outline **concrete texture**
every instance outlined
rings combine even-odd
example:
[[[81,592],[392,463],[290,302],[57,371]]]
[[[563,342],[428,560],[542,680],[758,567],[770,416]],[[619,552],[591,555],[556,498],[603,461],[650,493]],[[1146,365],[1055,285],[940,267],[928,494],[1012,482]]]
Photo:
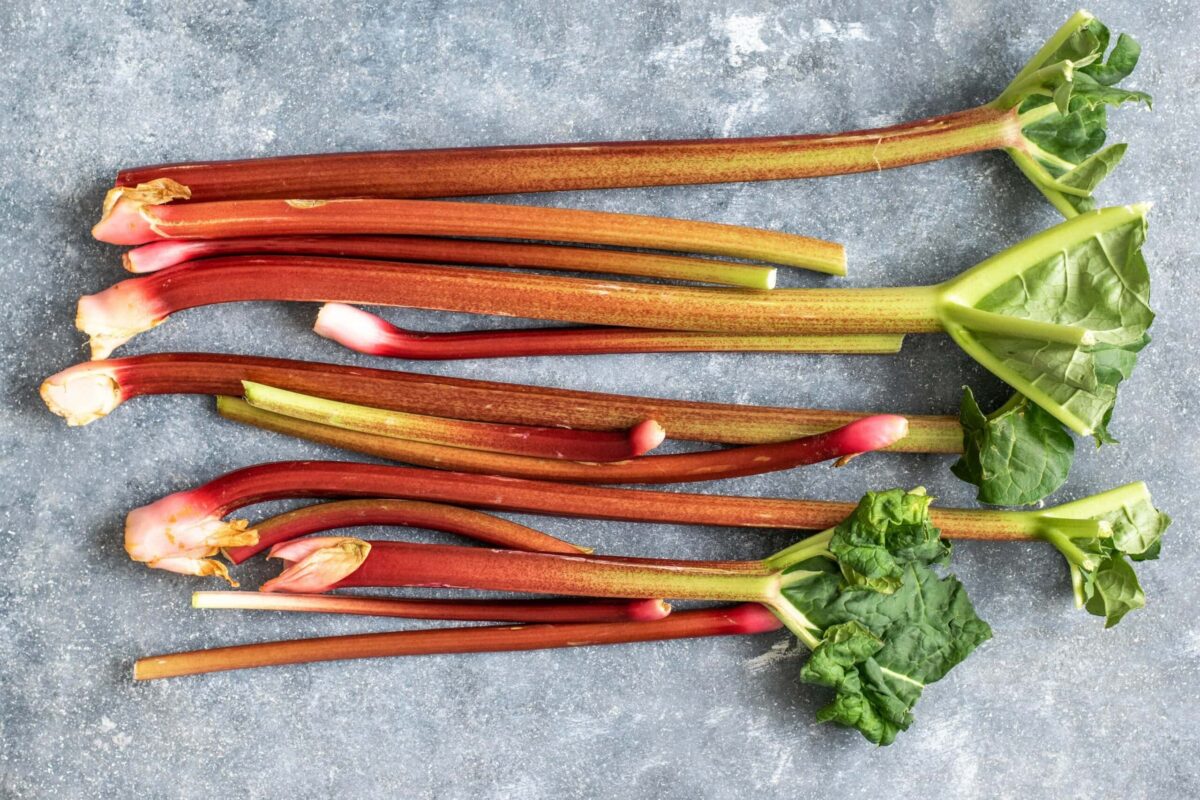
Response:
[[[191,611],[187,594],[203,584],[130,564],[119,545],[126,510],[237,467],[268,460],[338,454],[220,422],[205,397],[143,399],[84,429],[67,429],[35,396],[41,378],[85,356],[72,322],[75,298],[121,278],[116,251],[89,239],[104,189],[119,166],[159,161],[392,147],[823,131],[881,125],[985,102],[1073,9],[1042,1],[631,3],[602,8],[586,2],[188,3],[5,3],[0,9],[0,154],[0,256],[7,319],[0,328],[5,412],[0,418],[3,572],[0,589],[0,795],[7,797],[648,797],[1196,797],[1200,633],[1196,620],[1197,327],[1187,322],[1197,299],[1194,23],[1200,2],[1096,3],[1092,10],[1146,47],[1134,85],[1154,93],[1156,110],[1114,114],[1115,138],[1133,145],[1101,199],[1157,202],[1147,251],[1154,275],[1155,339],[1123,393],[1114,428],[1122,443],[1098,452],[1083,442],[1072,480],[1058,501],[1144,477],[1175,520],[1160,561],[1140,567],[1150,606],[1112,630],[1072,608],[1063,562],[1045,546],[962,545],[954,566],[997,635],[918,704],[916,725],[891,748],[874,750],[852,731],[814,724],[824,691],[795,683],[800,660],[779,636],[544,653],[320,665],[132,685],[129,666],[136,656],[208,645],[392,628],[405,623]],[[985,154],[894,172],[808,182],[558,195],[537,202],[745,223],[835,238],[850,246],[853,286],[938,281],[1057,219],[1003,155]],[[996,403],[1004,391],[942,337],[913,337],[899,357],[638,356],[428,365],[430,371],[559,386],[717,400],[927,412],[952,411],[965,381]],[[202,349],[354,361],[308,331],[314,307],[253,304],[183,313],[122,352]],[[821,468],[712,486],[717,491],[852,499],[869,487],[925,484],[948,505],[972,502],[940,457],[874,456],[836,473]],[[543,520],[544,528],[616,552],[718,558],[762,556],[789,542],[785,534]],[[417,327],[448,329],[493,322],[401,312],[390,316]],[[245,570],[250,586],[267,570]]]

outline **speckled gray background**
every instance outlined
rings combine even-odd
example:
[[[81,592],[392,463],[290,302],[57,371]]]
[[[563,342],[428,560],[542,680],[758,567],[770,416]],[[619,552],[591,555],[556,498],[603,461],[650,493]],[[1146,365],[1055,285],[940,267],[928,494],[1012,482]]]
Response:
[[[165,160],[389,147],[823,131],[882,125],[987,101],[1073,8],[1048,2],[628,2],[602,10],[589,2],[409,3],[256,3],[3,3],[0,13],[0,264],[6,308],[1,333],[6,410],[0,418],[3,569],[0,585],[0,795],[7,797],[791,797],[1195,797],[1200,684],[1195,496],[1197,303],[1194,25],[1200,2],[1095,4],[1103,19],[1146,44],[1135,85],[1154,93],[1157,109],[1114,114],[1116,135],[1133,144],[1124,164],[1102,189],[1105,200],[1156,200],[1148,252],[1155,280],[1156,338],[1124,392],[1114,427],[1123,444],[1096,452],[1084,442],[1065,499],[1143,477],[1176,520],[1161,561],[1140,568],[1151,605],[1112,630],[1072,608],[1063,563],[1047,546],[961,545],[955,565],[997,636],[921,701],[916,725],[889,749],[872,749],[856,733],[813,723],[824,691],[794,683],[799,661],[777,636],[560,652],[319,665],[132,685],[129,664],[137,656],[198,646],[394,627],[392,622],[190,611],[190,580],[133,566],[120,549],[121,520],[127,509],[255,461],[337,454],[220,422],[206,397],[144,399],[85,429],[68,429],[36,399],[38,380],[85,355],[72,323],[74,299],[121,278],[116,251],[89,239],[104,189],[119,166]],[[986,154],[894,172],[808,182],[559,195],[538,202],[745,223],[836,238],[850,246],[853,285],[938,281],[1057,219],[1002,155]],[[930,412],[951,411],[966,380],[996,402],[1004,393],[944,337],[913,337],[899,357],[638,356],[433,365],[431,371],[550,385],[717,400]],[[199,349],[349,360],[347,354],[308,333],[314,307],[259,304],[190,311],[142,338],[124,352]],[[837,473],[821,468],[712,486],[720,491],[852,499],[868,487],[925,484],[947,504],[971,502],[939,457],[872,456]],[[785,534],[543,520],[544,527],[612,552],[721,558],[762,556],[789,542]],[[410,325],[449,329],[488,321],[396,312]]]

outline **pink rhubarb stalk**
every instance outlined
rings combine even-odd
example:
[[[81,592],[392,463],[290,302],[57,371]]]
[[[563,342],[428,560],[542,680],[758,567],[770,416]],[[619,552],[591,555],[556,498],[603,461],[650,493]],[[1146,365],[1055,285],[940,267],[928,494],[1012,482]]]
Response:
[[[341,418],[337,426],[323,423],[321,414],[310,414],[308,419],[258,409],[236,398],[218,397],[218,412],[228,419],[280,433],[412,465],[465,472],[574,483],[618,484],[661,484],[716,480],[772,472],[832,460],[842,463],[859,454],[882,449],[902,438],[907,430],[907,419],[893,415],[879,415],[859,419],[839,429],[786,442],[671,455],[650,455],[626,461],[603,463],[592,463],[509,455],[428,444],[344,427],[349,419],[360,417],[355,412],[332,411],[331,416]]]
[[[904,336],[870,334],[833,336],[777,335],[742,335],[632,328],[604,327],[545,328],[448,333],[419,333],[402,329],[369,312],[342,303],[327,303],[319,311],[314,328],[315,332],[352,350],[372,355],[413,360],[481,359],[554,355],[580,355],[673,352],[780,352],[846,354],[890,354],[899,352]]]
[[[223,520],[226,515],[246,506],[277,499],[313,497],[381,497],[432,501],[482,508],[587,518],[736,527],[823,530],[841,522],[855,506],[851,503],[696,494],[611,488],[350,462],[292,461],[262,464],[237,470],[190,490],[178,492],[130,512],[125,525],[125,548],[133,560],[184,574],[225,575],[224,566],[210,558],[222,548],[255,544],[257,536],[244,520]],[[947,538],[1006,539],[1035,539],[1041,522],[1035,513],[944,509],[933,509],[932,519]]]
[[[174,239],[148,243],[126,252],[121,258],[126,269],[135,273],[148,273],[188,261],[227,255],[308,255],[503,267],[579,271],[708,283],[763,290],[775,288],[776,268],[733,262],[649,252],[636,252],[603,248],[407,236],[281,236],[190,240]]]
[[[254,555],[278,543],[329,530],[366,526],[403,526],[452,533],[496,546],[514,549],[567,554],[592,552],[590,548],[580,547],[529,527],[478,511],[441,504],[401,499],[371,498],[319,503],[295,509],[254,524],[257,541],[253,544],[226,548],[223,553],[233,564],[240,564]]]
[[[435,201],[349,198],[325,200],[245,200],[209,203],[172,203],[168,201],[187,197],[185,188],[165,182],[146,188],[112,190],[106,200],[103,217],[91,230],[96,239],[113,244],[138,245],[166,239],[219,239],[263,236],[373,234],[531,240],[639,248],[730,257],[805,268],[836,275],[845,274],[845,250],[838,244],[792,234],[732,225],[638,215],[544,207]]]
[[[649,284],[506,272],[459,267],[321,257],[234,256],[191,262],[123,281],[101,292],[80,298],[75,324],[91,338],[93,357],[102,358],[131,338],[164,322],[174,312],[205,305],[249,301],[335,302],[524,317],[587,324],[721,333],[786,335],[901,334],[941,331],[936,292],[930,286],[875,289],[789,289],[750,293],[733,289]]]
[[[253,644],[147,657],[134,663],[134,680],[148,680],[229,670],[337,660],[401,656],[518,651],[730,635],[747,635],[778,630],[782,625],[772,613],[753,602],[729,607],[675,612],[656,621],[477,627],[373,633]]]
[[[665,618],[671,607],[660,599],[601,601],[556,600],[481,600],[465,599],[443,600],[382,597],[354,595],[323,595],[289,594],[236,591],[193,592],[192,606],[199,609],[250,610],[339,614],[434,620],[524,623],[576,623],[620,621],[650,621]]]
[[[203,353],[161,353],[77,364],[45,380],[40,391],[47,406],[71,425],[83,425],[105,416],[126,400],[145,395],[186,393],[237,396],[247,380],[340,401],[409,412],[504,423],[555,426],[589,430],[622,430],[648,418],[658,421],[675,439],[725,444],[757,444],[785,441],[837,428],[869,414],[864,412],[709,403],[578,391],[313,362],[240,355]],[[953,416],[907,415],[910,433],[889,449],[910,452],[961,453],[963,433]]]

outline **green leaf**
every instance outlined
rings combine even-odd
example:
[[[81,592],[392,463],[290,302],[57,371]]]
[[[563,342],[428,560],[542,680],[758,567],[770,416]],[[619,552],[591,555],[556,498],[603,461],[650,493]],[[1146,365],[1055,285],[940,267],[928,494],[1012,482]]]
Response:
[[[1110,628],[1117,624],[1129,611],[1145,607],[1145,598],[1134,570],[1119,553],[1104,559],[1094,571],[1086,572],[1084,576],[1084,606],[1088,612],[1106,618],[1105,627]]]
[[[1126,559],[1137,561],[1157,559],[1161,548],[1161,539],[1171,521],[1169,516],[1155,508],[1144,484],[1134,483],[1092,497],[1047,510],[1038,515],[1044,531],[1059,534],[1047,536],[1068,559],[1076,576],[1077,603],[1091,613],[1106,618],[1106,627],[1113,627],[1129,611],[1144,607],[1145,599],[1133,567]],[[1087,538],[1068,538],[1070,525],[1063,520],[1090,520],[1101,523],[1110,531],[1110,535]],[[1088,560],[1082,563],[1081,554]]]
[[[946,562],[951,547],[940,538],[940,533],[930,520],[928,509],[933,500],[921,490],[911,492],[895,489],[883,492],[868,492],[849,516],[835,528],[828,550],[837,557],[843,575],[848,584],[864,586],[880,592],[893,592],[899,585],[904,565],[913,561],[925,564]]]
[[[1061,189],[1062,177],[1083,166],[1105,143],[1107,136],[1107,108],[1130,103],[1152,105],[1147,93],[1120,88],[1116,85],[1131,75],[1140,57],[1140,47],[1132,37],[1122,33],[1106,57],[1111,35],[1103,24],[1086,14],[1077,14],[1053,36],[1048,46],[1030,61],[994,103],[1001,108],[1017,108],[1025,144],[1010,151],[1024,172],[1067,217],[1093,209],[1090,197]],[[1103,165],[1093,163],[1087,167],[1087,189],[1088,195],[1119,161],[1110,155]]]
[[[870,742],[888,744],[913,722],[912,711],[925,686],[942,678],[992,634],[989,626],[977,616],[962,584],[952,576],[940,578],[919,559],[906,563],[894,592],[888,594],[849,584],[831,564],[823,568],[814,560],[796,568],[804,571],[804,578],[783,589],[784,599],[825,632],[811,659],[802,670],[801,679],[835,689],[835,700],[818,713],[818,721],[834,721],[858,729]]]
[[[959,418],[964,432],[964,455],[950,468],[955,476],[978,487],[977,499],[983,503],[1012,506],[1034,504],[1057,490],[1066,480],[1073,460],[1074,440],[1057,419],[1020,394],[1016,394],[1005,404],[990,415],[983,414],[969,388],[965,386]]]
[[[1140,351],[1149,340],[1147,331],[1155,316],[1149,306],[1149,273],[1140,251],[1146,236],[1145,206],[1110,208],[1079,216],[1012,248],[943,285],[942,323],[956,342],[991,371],[1077,433],[1105,438],[1119,383],[1130,375]]]

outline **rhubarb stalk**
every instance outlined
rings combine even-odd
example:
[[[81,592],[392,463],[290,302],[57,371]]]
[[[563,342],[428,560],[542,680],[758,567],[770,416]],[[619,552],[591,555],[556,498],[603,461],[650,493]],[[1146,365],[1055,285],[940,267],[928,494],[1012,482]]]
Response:
[[[643,457],[614,463],[576,463],[561,460],[499,454],[411,441],[392,424],[397,412],[330,401],[247,382],[246,397],[250,410],[233,398],[217,398],[220,414],[241,422],[339,445],[344,432],[362,435],[345,441],[359,451],[367,441],[377,455],[420,465],[491,474],[586,483],[670,483],[729,478],[774,471],[836,459],[844,461],[863,453],[885,448],[905,435],[908,425],[906,418],[893,415],[878,415],[860,419],[835,430],[787,442],[701,452]],[[315,423],[316,433],[312,426],[289,427],[288,419]],[[409,415],[400,415],[401,424]]]
[[[192,606],[199,609],[251,610],[340,614],[434,620],[525,623],[591,623],[629,620],[645,622],[665,618],[671,607],[659,599],[612,601],[532,600],[437,600],[348,595],[315,595],[270,593],[239,591],[207,591],[192,593]]]
[[[626,432],[615,433],[477,422],[363,407],[309,396],[245,380],[242,391],[247,401],[256,408],[389,437],[437,445],[544,459],[567,459],[577,461],[605,462],[636,458],[658,447],[665,439],[665,431],[654,420],[645,420]]]
[[[775,288],[776,268],[651,252],[637,252],[602,248],[406,236],[289,236],[188,240],[165,240],[136,247],[121,256],[126,269],[137,274],[151,272],[188,261],[226,255],[312,255],[437,263],[594,272],[716,284],[763,290]]]
[[[115,191],[166,179],[186,185],[189,196],[197,200],[275,197],[432,197],[804,178],[882,170],[992,149],[1004,149],[1028,178],[1062,211],[1087,206],[1093,189],[1121,158],[1123,144],[1100,151],[1106,137],[1105,106],[1151,102],[1148,95],[1117,87],[1137,66],[1140,49],[1133,39],[1122,33],[1109,53],[1109,29],[1082,10],[1071,17],[1028,62],[995,101],[964,111],[876,129],[836,134],[648,142],[615,142],[349,153],[145,166],[119,172]]]
[[[555,355],[584,355],[630,353],[683,352],[781,352],[835,354],[894,354],[900,350],[904,336],[879,334],[828,336],[812,335],[742,335],[616,327],[545,328],[447,333],[419,333],[399,328],[368,312],[342,303],[327,303],[319,311],[314,328],[315,332],[352,350],[372,355],[413,360],[479,359]]]
[[[479,627],[406,631],[326,637],[245,645],[140,658],[134,665],[134,680],[148,680],[239,669],[362,658],[534,650],[729,635],[747,635],[777,630],[782,625],[772,614],[754,603],[731,607],[675,612],[662,619],[652,621]]]
[[[451,533],[467,537],[496,546],[514,549],[565,554],[591,552],[590,548],[580,547],[529,527],[478,511],[441,504],[399,499],[371,498],[320,503],[302,507],[278,515],[252,525],[257,537],[255,544],[225,548],[224,554],[233,564],[238,564],[277,543],[328,530],[367,526],[404,526]]]
[[[114,190],[106,201],[104,215],[91,232],[99,240],[113,244],[136,245],[167,239],[213,239],[264,236],[370,234],[519,239],[641,248],[729,257],[804,268],[835,275],[845,274],[845,251],[839,244],[781,232],[716,223],[560,208],[474,203],[356,198],[325,200],[254,200],[177,204],[168,200],[187,197],[185,189],[167,183],[148,188]]]
[[[660,399],[529,386],[324,363],[228,354],[194,353],[161,353],[77,364],[43,381],[40,394],[48,407],[71,425],[85,425],[106,415],[127,400],[144,395],[187,393],[237,396],[246,380],[340,401],[408,412],[503,423],[568,427],[587,430],[626,430],[646,418],[658,421],[675,439],[713,443],[752,444],[779,442],[830,430],[869,415],[865,412],[754,406]],[[897,452],[961,453],[964,432],[951,416],[908,415],[909,434],[890,448]]]

